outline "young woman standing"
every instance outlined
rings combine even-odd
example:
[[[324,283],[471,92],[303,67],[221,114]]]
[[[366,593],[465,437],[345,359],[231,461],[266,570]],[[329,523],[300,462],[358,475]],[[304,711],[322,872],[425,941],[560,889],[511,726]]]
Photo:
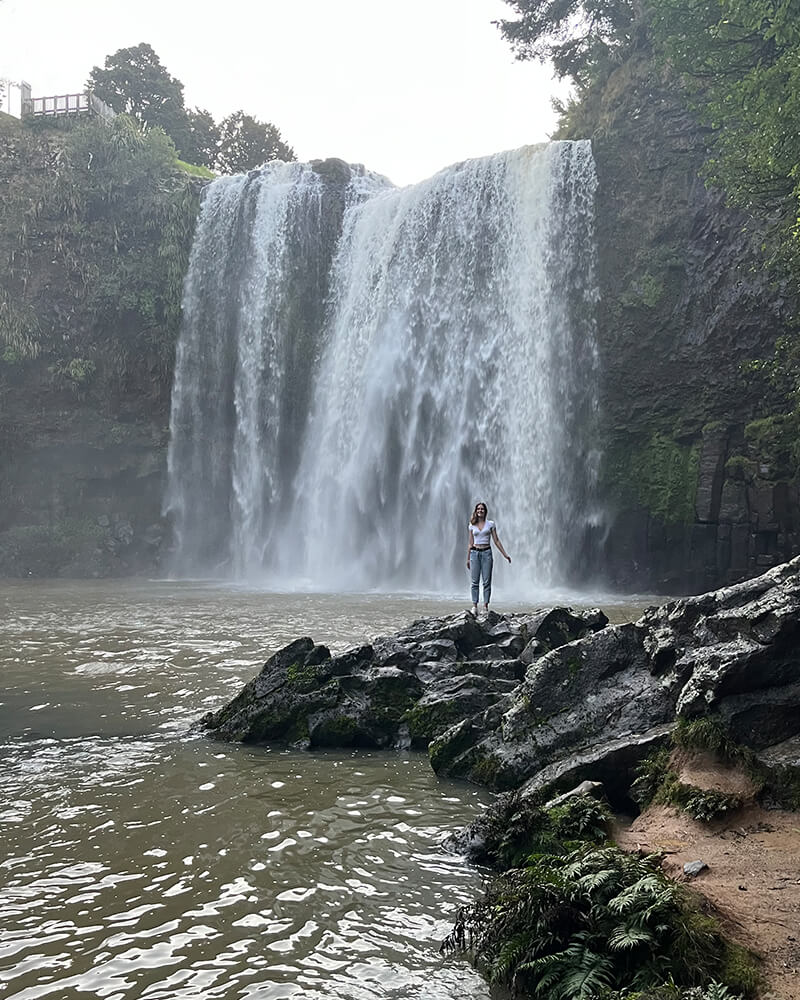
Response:
[[[485,503],[479,502],[475,507],[469,522],[469,544],[467,558],[467,567],[471,575],[472,615],[478,615],[479,584],[482,580],[484,611],[488,613],[491,594],[491,584],[493,564],[492,541],[510,564],[511,558],[506,552],[497,534],[495,522],[488,519],[488,509]]]

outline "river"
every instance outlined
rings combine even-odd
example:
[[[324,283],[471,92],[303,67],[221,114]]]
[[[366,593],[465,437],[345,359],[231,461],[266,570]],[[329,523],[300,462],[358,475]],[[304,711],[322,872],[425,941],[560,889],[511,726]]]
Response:
[[[440,850],[442,836],[468,821],[491,797],[474,786],[437,780],[423,755],[406,752],[308,753],[216,743],[192,727],[197,718],[234,695],[277,647],[305,634],[337,651],[425,616],[458,612],[465,604],[454,599],[377,595],[276,594],[201,582],[5,582],[0,582],[0,913],[0,996],[17,1000],[100,998],[107,1000],[203,1000],[235,998],[329,1000],[489,998],[486,983],[463,961],[442,961],[437,950],[458,906],[479,894],[482,874]],[[613,620],[628,620],[641,606],[602,606]]]

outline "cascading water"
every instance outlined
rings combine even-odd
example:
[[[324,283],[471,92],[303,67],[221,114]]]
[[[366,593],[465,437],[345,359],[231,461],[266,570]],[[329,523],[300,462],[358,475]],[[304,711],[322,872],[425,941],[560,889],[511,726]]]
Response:
[[[187,281],[173,397],[167,507],[175,520],[177,572],[261,576],[268,582],[336,589],[463,589],[468,515],[477,499],[486,500],[514,562],[503,592],[529,593],[557,586],[574,570],[591,513],[595,392],[593,206],[596,183],[589,142],[558,142],[462,163],[416,186],[396,190],[381,178],[337,162],[270,165],[256,175],[224,179],[211,184],[203,205]]]

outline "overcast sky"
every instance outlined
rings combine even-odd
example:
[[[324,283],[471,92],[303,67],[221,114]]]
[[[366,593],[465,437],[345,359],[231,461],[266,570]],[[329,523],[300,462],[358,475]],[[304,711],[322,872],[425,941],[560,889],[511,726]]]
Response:
[[[81,91],[91,69],[118,48],[149,42],[171,74],[184,83],[186,104],[208,109],[217,120],[238,108],[276,124],[301,160],[333,156],[364,164],[400,184],[413,183],[458,160],[546,140],[555,123],[549,97],[557,90],[547,67],[517,62],[492,21],[511,14],[503,0],[275,0],[228,0],[211,5],[171,0],[0,0],[0,76],[31,83],[34,97]]]

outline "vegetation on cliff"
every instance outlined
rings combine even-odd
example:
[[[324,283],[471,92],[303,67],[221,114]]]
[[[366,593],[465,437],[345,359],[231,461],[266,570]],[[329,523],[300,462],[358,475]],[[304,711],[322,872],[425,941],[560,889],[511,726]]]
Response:
[[[151,568],[164,529],[160,526],[161,480],[175,344],[180,320],[182,289],[203,184],[179,166],[172,141],[159,129],[142,130],[133,119],[120,115],[110,127],[96,122],[41,124],[0,115],[0,463],[0,572],[4,575],[102,575]]]
[[[182,82],[170,74],[150,44],[142,44],[121,49],[106,57],[104,68],[95,66],[89,75],[88,88],[116,111],[131,116],[146,128],[160,128],[171,138],[184,161],[226,173],[244,172],[273,159],[295,160],[294,151],[283,141],[279,129],[272,123],[260,121],[242,110],[236,111],[217,124],[208,110],[185,108]]]
[[[131,377],[163,398],[169,391],[182,288],[199,200],[199,189],[176,164],[175,147],[160,129],[142,131],[130,117],[119,116],[110,127],[90,121],[68,130],[32,127],[2,115],[3,153],[1,166],[4,195],[0,209],[0,254],[5,265],[0,273],[0,375],[6,382],[24,378],[26,362],[45,358],[54,382],[65,386],[77,396],[86,396],[99,382],[123,383]]]

